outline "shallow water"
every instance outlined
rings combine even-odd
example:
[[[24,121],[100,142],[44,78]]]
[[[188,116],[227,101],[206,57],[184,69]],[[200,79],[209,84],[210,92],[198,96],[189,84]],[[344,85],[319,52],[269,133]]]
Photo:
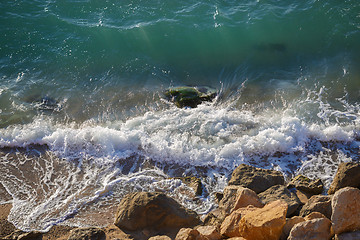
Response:
[[[119,3],[115,1],[3,1],[0,5],[0,97],[0,203],[13,202],[9,220],[22,230],[46,230],[55,224],[102,226],[111,220],[114,207],[124,194],[133,191],[164,191],[186,206],[202,214],[214,207],[213,193],[223,189],[232,170],[241,163],[282,171],[287,179],[298,173],[311,177],[320,177],[328,187],[340,161],[359,161],[360,97],[360,18],[360,3],[356,1],[295,1],[288,3],[273,1],[247,1],[239,2],[206,1],[195,3],[188,1],[130,1]],[[204,103],[195,108],[179,109],[165,99],[162,93],[170,86],[208,86],[218,89],[218,97],[212,102]],[[195,196],[192,190],[173,176],[198,176],[202,181],[205,190],[202,196]]]

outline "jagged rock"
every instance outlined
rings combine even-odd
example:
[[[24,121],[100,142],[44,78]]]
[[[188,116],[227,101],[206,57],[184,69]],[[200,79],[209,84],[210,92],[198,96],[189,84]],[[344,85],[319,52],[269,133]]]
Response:
[[[283,185],[276,185],[271,187],[265,191],[259,194],[259,196],[262,202],[267,203],[280,199],[284,200],[288,205],[288,208],[286,216],[288,217],[292,215],[297,209],[301,204],[301,202],[295,194],[291,192]]]
[[[329,219],[331,219],[332,210],[331,207],[331,200],[332,196],[318,195],[313,195],[308,201],[302,208],[300,211],[300,216],[304,217],[308,215],[312,212],[319,212],[323,214]]]
[[[356,188],[347,187],[339,190],[335,193],[332,202],[332,213],[331,220],[333,224],[333,227],[335,234],[339,234],[345,232],[360,230],[360,190]]]
[[[335,235],[335,239],[333,240],[359,240],[360,238],[360,231],[354,231],[356,232],[351,232],[339,234],[340,235]]]
[[[200,234],[200,235],[204,236],[207,240],[220,240],[221,238],[221,234],[220,236],[219,229],[217,227],[213,226],[201,226],[196,228],[196,229]]]
[[[286,221],[287,204],[282,200],[278,200],[268,204],[263,207],[249,213],[248,213],[242,217],[239,223],[239,236],[243,237],[248,240],[266,240],[279,239],[282,232],[283,226],[285,225]]]
[[[202,195],[202,184],[200,179],[195,177],[191,177],[190,176],[186,177],[177,177],[174,179],[178,179],[180,180],[188,186],[192,188],[194,191],[196,195]]]
[[[239,229],[239,223],[242,217],[246,215],[247,213],[252,212],[259,209],[253,206],[248,206],[245,208],[240,208],[234,211],[228,216],[225,218],[220,227],[220,231],[221,235],[228,237],[238,237],[240,236]]]
[[[350,162],[344,163],[344,162],[339,164],[338,169],[333,181],[330,186],[329,191],[328,189],[328,194],[333,194],[338,190],[345,187],[351,187],[360,188],[360,164],[358,163]]]
[[[313,239],[320,240],[328,240],[332,237],[331,230],[331,222],[329,219],[325,218],[318,218],[316,219],[310,220],[298,223],[292,229],[289,235],[288,240],[315,240]]]
[[[314,195],[321,194],[324,188],[324,185],[320,179],[311,180],[309,178],[302,175],[298,175],[290,181],[287,187],[290,189],[292,188],[296,188],[296,189],[301,191],[302,192],[308,193]]]
[[[256,193],[259,193],[275,185],[284,185],[284,179],[283,174],[279,171],[262,169],[247,165],[242,164],[236,168],[233,172],[230,180],[227,185],[239,185],[252,190]]]
[[[69,234],[68,240],[105,240],[106,236],[105,237],[105,233],[102,229],[96,228],[78,228],[70,231],[70,236]]]
[[[283,228],[280,238],[280,240],[287,240],[288,237],[292,228],[298,223],[305,221],[305,219],[303,217],[295,216],[294,217],[286,219],[286,223]]]
[[[207,225],[216,226],[221,224],[225,217],[225,212],[218,208],[213,210],[204,217],[202,221],[203,221],[204,225]]]
[[[198,230],[189,228],[181,228],[177,234],[175,238],[175,240],[206,240],[205,238],[201,236]]]
[[[239,208],[247,207],[247,206],[251,205],[255,207],[263,207],[264,205],[259,198],[255,192],[247,188],[246,188],[239,186],[233,185],[231,185],[224,188],[222,200],[219,203],[219,208],[223,210],[224,210],[226,215],[230,214],[233,211]]]
[[[196,213],[181,206],[178,202],[162,193],[156,192],[152,193],[146,192],[139,192],[137,193],[131,193],[127,195],[121,200],[115,218],[115,225],[122,229],[131,231],[140,230],[146,228],[162,229],[165,228],[177,228],[194,226],[199,223],[199,219]]]
[[[181,108],[184,107],[190,107],[194,108],[201,103],[205,101],[209,101],[213,100],[216,96],[218,92],[214,89],[205,86],[199,87],[194,87],[184,86],[182,87],[177,87],[171,88],[165,91],[165,97],[170,101],[174,102],[176,106]]]

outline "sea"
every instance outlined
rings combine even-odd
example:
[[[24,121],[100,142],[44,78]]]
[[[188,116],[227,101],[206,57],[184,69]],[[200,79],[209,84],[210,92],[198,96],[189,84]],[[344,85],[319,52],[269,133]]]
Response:
[[[141,191],[162,191],[202,216],[216,207],[215,193],[223,190],[234,169],[242,163],[262,168],[281,171],[287,181],[298,174],[321,179],[325,185],[325,194],[334,176],[339,162],[360,161],[360,0],[298,0],[290,1],[268,0],[175,0],[0,0],[0,204],[11,203],[13,207],[7,219],[23,231],[47,231],[54,225],[85,226],[103,226],[112,222],[118,203],[127,193]],[[205,102],[195,107],[179,108],[163,96],[166,89],[179,86],[206,86],[216,89],[218,95],[212,102]],[[178,177],[196,177],[202,182],[202,194],[198,195]]]

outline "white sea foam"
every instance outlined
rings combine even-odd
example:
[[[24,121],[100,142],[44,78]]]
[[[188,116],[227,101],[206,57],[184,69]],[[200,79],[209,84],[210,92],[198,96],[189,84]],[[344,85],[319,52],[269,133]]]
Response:
[[[127,120],[102,123],[91,121],[78,125],[55,124],[50,118],[40,117],[29,124],[12,126],[0,130],[0,147],[30,147],[34,145],[47,145],[50,151],[25,160],[20,157],[1,158],[2,184],[12,196],[14,207],[9,217],[16,226],[24,230],[37,229],[42,230],[47,229],[52,225],[66,220],[76,225],[87,225],[86,221],[72,216],[88,206],[102,206],[105,210],[117,199],[131,191],[165,191],[185,205],[201,213],[205,213],[214,206],[213,196],[208,194],[222,189],[226,184],[226,179],[234,168],[242,162],[266,168],[272,168],[283,171],[285,175],[299,173],[312,177],[321,177],[328,186],[335,172],[338,162],[359,158],[358,128],[359,111],[356,107],[350,111],[343,111],[342,116],[349,116],[351,121],[338,122],[322,121],[310,121],[297,113],[302,111],[301,105],[290,105],[286,110],[266,109],[254,111],[221,106],[213,104],[205,104],[193,109],[184,109],[172,108],[156,111],[149,111],[142,115]],[[198,202],[189,200],[192,190],[180,181],[169,177],[182,174],[200,176],[204,185],[205,193]],[[329,111],[336,112],[328,107],[322,117],[330,116]],[[26,173],[25,163],[32,165],[30,173]],[[146,168],[146,161],[152,161],[152,167]],[[30,174],[39,174],[37,179],[31,179]]]

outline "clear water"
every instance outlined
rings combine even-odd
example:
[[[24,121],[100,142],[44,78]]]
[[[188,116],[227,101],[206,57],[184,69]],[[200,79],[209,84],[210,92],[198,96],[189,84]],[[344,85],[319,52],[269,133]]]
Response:
[[[241,163],[282,171],[287,178],[299,173],[312,177],[320,177],[328,187],[340,161],[359,161],[360,99],[360,1],[355,1],[260,1],[202,1],[195,3],[188,1],[92,1],[88,0],[10,1],[3,0],[0,7],[0,203],[11,202],[13,206],[9,218],[18,228],[25,230],[35,229],[44,231],[55,224],[102,226],[112,221],[114,207],[124,194],[133,191],[164,191],[186,206],[203,215],[215,206],[212,193],[223,189],[232,170]],[[195,108],[180,109],[163,99],[163,91],[171,86],[204,85],[219,89],[218,97],[211,103],[205,103]],[[173,178],[177,176],[198,176],[204,184],[204,194],[197,198],[190,188]]]

